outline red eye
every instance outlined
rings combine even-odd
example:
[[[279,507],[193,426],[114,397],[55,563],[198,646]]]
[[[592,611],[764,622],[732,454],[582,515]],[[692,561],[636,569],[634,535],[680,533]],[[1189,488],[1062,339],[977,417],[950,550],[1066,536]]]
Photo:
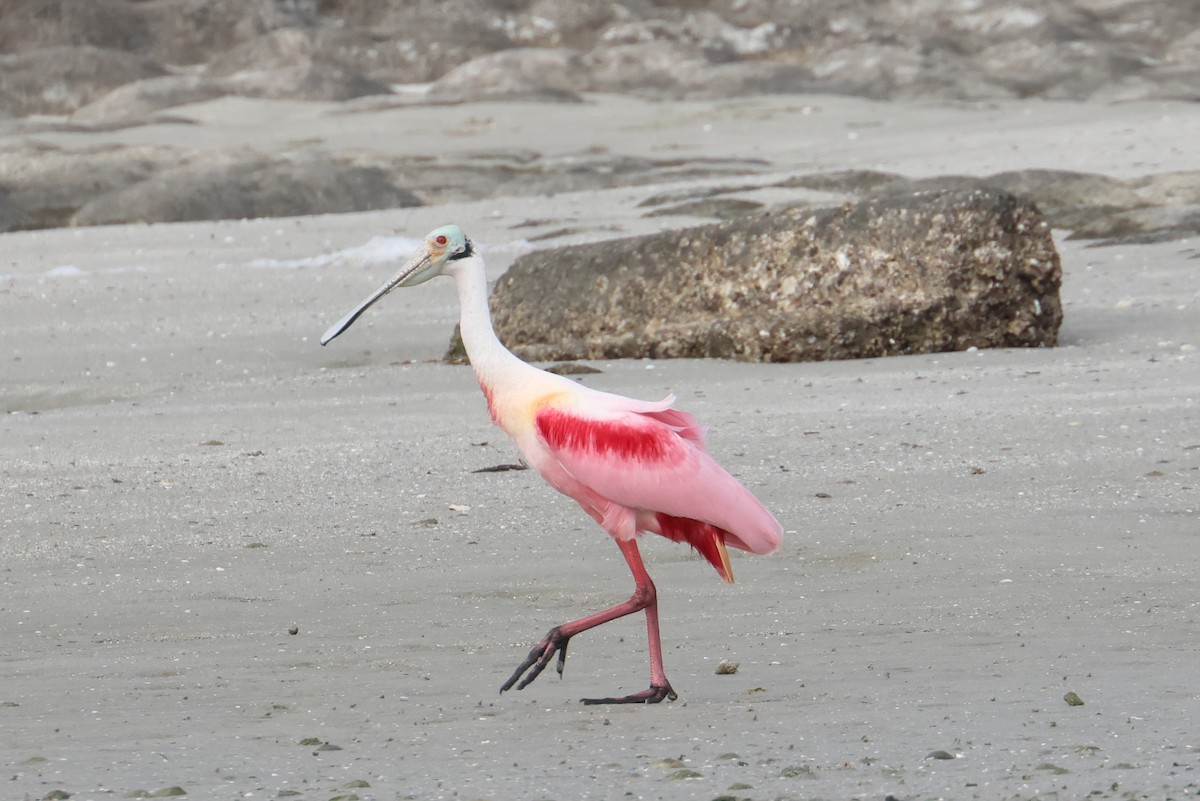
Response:
[[[435,242],[439,245],[446,245],[448,241],[447,237],[444,235],[439,235],[435,238]]]

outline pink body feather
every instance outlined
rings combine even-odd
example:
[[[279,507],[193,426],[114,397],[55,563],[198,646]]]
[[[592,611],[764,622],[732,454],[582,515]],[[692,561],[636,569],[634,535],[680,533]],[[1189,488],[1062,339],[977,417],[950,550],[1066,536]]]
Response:
[[[732,580],[723,544],[762,555],[779,547],[783,531],[774,517],[749,491],[723,469],[707,452],[703,431],[690,414],[670,408],[671,398],[654,405],[591,391],[570,405],[555,403],[560,395],[537,407],[534,417],[537,449],[525,446],[526,455],[552,486],[578,501],[613,537],[624,541],[645,530],[695,547],[728,582]]]

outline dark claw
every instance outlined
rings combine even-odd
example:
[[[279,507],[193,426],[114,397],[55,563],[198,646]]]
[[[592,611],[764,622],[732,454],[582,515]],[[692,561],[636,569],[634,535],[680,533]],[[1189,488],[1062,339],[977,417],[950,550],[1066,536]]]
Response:
[[[651,685],[647,690],[627,696],[589,699],[590,698],[581,699],[582,703],[586,705],[642,703],[649,704],[658,703],[664,700],[675,701],[678,696],[669,683],[664,685]]]
[[[530,650],[529,654],[500,689],[501,694],[516,685],[517,690],[523,689],[536,679],[549,663],[555,652],[559,653],[556,668],[560,678],[564,669],[568,642],[571,637],[562,635],[561,627],[556,626],[549,631],[545,637]],[[522,679],[526,671],[530,672]]]
[[[556,666],[557,672],[561,680],[564,670],[567,653],[567,646],[569,642],[569,637],[562,639],[558,649],[559,654]]]

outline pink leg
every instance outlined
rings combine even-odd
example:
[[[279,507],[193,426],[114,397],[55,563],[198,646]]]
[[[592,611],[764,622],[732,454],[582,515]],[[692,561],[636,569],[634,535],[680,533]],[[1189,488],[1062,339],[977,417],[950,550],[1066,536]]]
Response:
[[[656,589],[645,568],[635,540],[617,541],[635,579],[635,592],[628,601],[605,610],[553,628],[530,652],[528,656],[501,688],[500,693],[515,687],[522,689],[536,679],[548,664],[555,652],[559,653],[556,669],[561,677],[564,668],[568,641],[575,635],[610,621],[642,610],[646,611],[651,673],[650,689],[629,696],[592,699],[583,699],[584,704],[657,703],[665,699],[675,700],[677,696],[665,677],[657,611]]]

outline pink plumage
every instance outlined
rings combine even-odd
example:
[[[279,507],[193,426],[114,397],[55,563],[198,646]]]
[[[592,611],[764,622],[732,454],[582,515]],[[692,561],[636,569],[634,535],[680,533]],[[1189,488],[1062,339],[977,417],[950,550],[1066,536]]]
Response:
[[[429,233],[422,247],[394,277],[329,329],[320,340],[324,345],[347,329],[369,306],[398,286],[413,286],[443,273],[456,279],[461,308],[460,327],[465,348],[486,399],[489,413],[551,486],[572,498],[614,538],[635,579],[635,591],[627,602],[550,629],[500,689],[525,688],[558,653],[557,672],[562,675],[568,641],[577,634],[630,613],[645,611],[650,659],[650,688],[615,698],[584,699],[585,703],[655,703],[676,697],[664,670],[655,589],[638,550],[637,535],[647,531],[694,547],[728,583],[734,579],[726,545],[757,554],[770,553],[780,546],[783,528],[761,502],[712,458],[707,449],[704,431],[692,415],[672,408],[673,396],[654,403],[601,392],[525,364],[499,343],[491,324],[483,262],[459,227],[450,225]]]
[[[725,471],[707,452],[703,431],[690,414],[669,408],[658,411],[627,411],[610,416],[596,416],[545,405],[535,415],[536,431],[549,456],[577,482],[561,490],[587,507],[595,505],[597,496],[609,505],[607,519],[619,521],[616,526],[604,525],[612,536],[625,539],[640,530],[656,533],[678,542],[688,542],[710,561],[726,581],[733,581],[722,545],[764,555],[779,547],[783,531],[774,517],[747,489]],[[580,497],[573,491],[579,485],[588,490]],[[615,515],[611,508],[619,507],[624,513]]]

